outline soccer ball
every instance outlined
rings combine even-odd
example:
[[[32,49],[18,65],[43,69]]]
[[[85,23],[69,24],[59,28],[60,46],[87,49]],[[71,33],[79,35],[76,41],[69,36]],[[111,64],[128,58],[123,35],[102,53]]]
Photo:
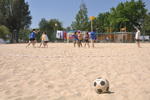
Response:
[[[99,94],[103,93],[108,92],[109,88],[109,84],[108,80],[100,77],[101,78],[97,78],[94,82],[94,87],[95,91]]]

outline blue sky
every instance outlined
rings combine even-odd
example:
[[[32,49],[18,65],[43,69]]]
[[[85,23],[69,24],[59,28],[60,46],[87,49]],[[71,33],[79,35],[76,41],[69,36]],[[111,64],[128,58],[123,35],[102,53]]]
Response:
[[[71,25],[72,21],[75,21],[76,14],[77,14],[80,8],[79,8],[82,2],[82,0],[25,0],[29,5],[29,9],[31,13],[32,19],[32,23],[30,27],[33,28],[38,28],[38,25],[42,18],[45,18],[47,20],[54,19],[54,18],[59,20],[59,21],[63,23],[63,27],[65,27],[65,28]],[[88,17],[93,16],[97,17],[99,13],[103,13],[108,11],[109,13],[110,9],[110,8],[115,7],[119,4],[117,3],[126,2],[127,0],[83,0],[86,5],[88,12]],[[144,1],[146,5],[146,10],[147,8],[149,13],[150,11],[150,0],[142,0]],[[129,1],[131,0],[128,0]]]

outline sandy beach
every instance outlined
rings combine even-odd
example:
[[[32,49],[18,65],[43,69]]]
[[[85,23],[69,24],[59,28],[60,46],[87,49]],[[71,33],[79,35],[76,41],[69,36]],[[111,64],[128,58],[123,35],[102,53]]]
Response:
[[[137,45],[134,43],[99,43],[95,44],[95,48],[83,48],[73,47],[73,43],[48,43],[49,47],[47,48],[33,48],[31,45],[28,49],[24,47],[28,44],[0,44],[0,100],[150,100],[150,43],[141,43],[142,48],[137,48]],[[99,77],[107,78],[110,84],[110,93],[101,94],[97,94],[94,90],[93,85],[94,80]],[[36,46],[40,46],[37,43]]]

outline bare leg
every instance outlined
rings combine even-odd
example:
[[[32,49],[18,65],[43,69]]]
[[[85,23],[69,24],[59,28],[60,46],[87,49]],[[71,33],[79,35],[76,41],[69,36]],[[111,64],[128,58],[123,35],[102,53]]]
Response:
[[[82,43],[80,41],[80,45],[82,48]]]
[[[74,41],[74,48],[76,44],[76,41]]]
[[[79,40],[78,44],[80,48],[81,46],[81,42]]]
[[[78,47],[80,47],[80,42],[77,42]]]
[[[29,41],[26,47],[26,48],[30,46],[29,45],[31,44],[31,41]]]
[[[140,44],[139,40],[137,43],[139,49],[141,47]]]
[[[86,41],[84,47],[85,49],[86,46]]]
[[[42,43],[40,43],[39,48],[41,47]]]
[[[35,49],[36,47],[35,46],[36,42],[37,41],[33,41],[32,44]]]
[[[89,43],[87,43],[88,47],[90,47]]]
[[[45,49],[46,44],[47,43],[43,43]]]
[[[48,48],[48,44],[47,43],[45,44],[46,48]]]
[[[92,47],[94,48],[94,40],[91,40]]]

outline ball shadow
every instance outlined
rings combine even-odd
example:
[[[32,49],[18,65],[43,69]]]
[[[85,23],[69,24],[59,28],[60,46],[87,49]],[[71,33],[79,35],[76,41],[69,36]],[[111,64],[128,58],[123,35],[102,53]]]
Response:
[[[114,92],[109,91],[104,93],[111,94],[116,93]]]

